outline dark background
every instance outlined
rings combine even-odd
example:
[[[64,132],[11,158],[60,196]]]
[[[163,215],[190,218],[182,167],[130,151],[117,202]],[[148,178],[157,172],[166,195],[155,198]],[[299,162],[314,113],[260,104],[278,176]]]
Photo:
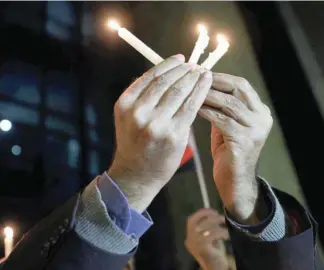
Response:
[[[9,119],[14,124],[9,133],[0,132],[0,226],[18,224],[17,238],[38,220],[85,185],[95,176],[108,168],[114,149],[113,104],[132,79],[141,75],[148,65],[147,61],[130,47],[104,28],[105,18],[120,13],[134,34],[140,34],[145,25],[145,18],[133,12],[138,2],[0,2],[0,119]],[[324,215],[321,209],[322,192],[320,187],[322,175],[322,159],[320,154],[324,152],[324,136],[323,121],[310,88],[274,2],[242,2],[238,5],[245,19],[261,69],[282,128],[290,154],[310,209],[320,223],[320,239],[324,238],[322,226]],[[176,263],[170,218],[167,208],[167,195],[163,192],[157,197],[150,210],[156,224],[143,239],[138,255],[139,269],[176,269]],[[179,18],[185,18],[186,10],[185,3],[179,2]],[[23,152],[18,156],[13,155],[11,150],[14,145],[19,145]],[[286,89],[299,89],[292,93]],[[165,27],[165,21],[158,27]]]

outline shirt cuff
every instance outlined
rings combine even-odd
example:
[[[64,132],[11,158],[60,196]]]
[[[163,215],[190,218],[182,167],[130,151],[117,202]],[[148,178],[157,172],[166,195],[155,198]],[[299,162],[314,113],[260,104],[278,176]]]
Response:
[[[118,227],[127,234],[134,234],[138,239],[151,227],[153,223],[151,218],[146,211],[142,214],[131,208],[128,203],[127,199],[123,193],[119,188],[105,172],[98,180],[98,187],[100,191],[102,200],[105,205],[108,212],[111,217],[115,222]]]
[[[80,237],[97,247],[107,252],[118,254],[126,254],[133,250],[138,244],[139,237],[152,225],[152,220],[146,212],[142,215],[129,208],[128,203],[126,198],[113,181],[112,181],[105,172],[103,175],[93,180],[86,188],[82,194],[80,203],[77,210],[76,219],[76,225],[75,230]]]
[[[227,219],[230,225],[236,230],[243,232],[252,238],[260,241],[264,241],[273,242],[278,241],[284,237],[286,233],[286,224],[285,215],[283,209],[273,191],[270,185],[263,179],[259,177],[260,185],[260,195],[264,197],[269,208],[269,213],[268,217],[259,224],[253,226],[240,224],[227,215]]]

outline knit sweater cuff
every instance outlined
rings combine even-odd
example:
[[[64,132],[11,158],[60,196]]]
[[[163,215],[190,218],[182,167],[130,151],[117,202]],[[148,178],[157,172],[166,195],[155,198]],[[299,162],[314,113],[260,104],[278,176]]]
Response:
[[[269,212],[269,216],[257,226],[249,226],[240,224],[227,215],[227,219],[229,223],[234,229],[242,232],[246,234],[250,237],[256,239],[254,240],[273,242],[278,241],[285,237],[286,231],[286,224],[285,215],[283,209],[273,191],[270,185],[263,179],[259,178],[261,186],[261,195],[265,197],[269,198],[269,204],[271,208]],[[261,228],[260,232],[255,233],[258,227],[262,227]]]

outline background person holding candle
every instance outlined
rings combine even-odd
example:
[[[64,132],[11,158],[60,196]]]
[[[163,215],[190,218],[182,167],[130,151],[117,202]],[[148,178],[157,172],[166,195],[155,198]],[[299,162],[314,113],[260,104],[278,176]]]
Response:
[[[187,229],[185,244],[188,251],[200,265],[201,269],[212,270],[236,270],[235,264],[232,257],[228,254],[223,252],[220,246],[220,241],[228,240],[229,236],[228,231],[225,225],[225,217],[217,212],[216,210],[210,209],[200,209],[189,217],[187,221]],[[197,270],[200,267],[196,267],[191,269]]]
[[[304,270],[314,269],[314,224],[309,214],[292,198],[285,194],[277,192],[280,203],[269,185],[255,175],[257,162],[264,143],[271,128],[272,122],[270,112],[247,81],[230,75],[216,74],[212,78],[210,72],[205,72],[202,76],[193,64],[184,64],[184,57],[179,55],[167,59],[148,71],[131,85],[122,95],[115,105],[115,117],[117,148],[114,160],[109,170],[92,181],[85,190],[76,195],[35,226],[20,242],[2,266],[2,270],[81,269],[122,269],[134,254],[140,237],[153,224],[145,210],[160,190],[171,178],[177,169],[188,141],[190,128],[200,108],[200,114],[212,123],[212,154],[214,161],[214,179],[227,212],[226,218],[239,270],[278,270],[285,269]],[[290,210],[294,210],[294,215],[288,214]]]

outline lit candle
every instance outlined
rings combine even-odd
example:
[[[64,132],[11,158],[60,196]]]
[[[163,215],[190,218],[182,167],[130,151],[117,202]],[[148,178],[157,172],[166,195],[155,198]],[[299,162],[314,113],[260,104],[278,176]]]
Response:
[[[7,258],[9,256],[13,249],[13,234],[14,236],[13,229],[10,227],[5,227],[4,232],[5,237],[4,241],[5,251],[5,258]]]
[[[114,30],[118,31],[118,35],[123,39],[130,45],[140,53],[147,59],[155,65],[156,65],[163,61],[163,58],[160,56],[149,47],[130,32],[125,28],[121,27],[116,21],[112,20],[111,20],[109,21],[108,22],[108,26]]]
[[[204,26],[200,24],[199,26],[198,24],[199,36],[196,43],[192,53],[190,57],[188,62],[191,63],[197,63],[200,57],[204,52],[204,51],[208,45],[209,41],[210,38],[209,38],[207,30]]]
[[[221,58],[228,50],[229,46],[229,43],[224,35],[220,34],[218,34],[217,37],[218,45],[214,51],[210,53],[208,57],[201,65],[202,67],[207,69],[210,70]]]

